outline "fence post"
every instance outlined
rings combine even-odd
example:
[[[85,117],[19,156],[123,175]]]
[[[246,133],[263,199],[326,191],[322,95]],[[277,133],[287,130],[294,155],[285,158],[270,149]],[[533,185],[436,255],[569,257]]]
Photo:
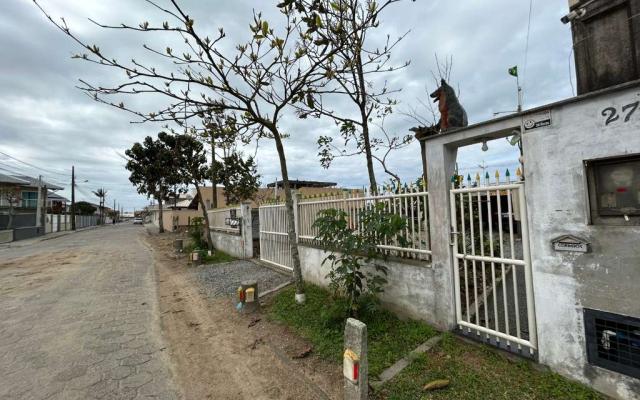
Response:
[[[241,220],[240,232],[244,248],[243,251],[245,258],[253,258],[253,240],[252,223],[251,202],[243,202],[240,206],[240,222]]]
[[[296,244],[298,241],[300,231],[299,224],[299,206],[300,194],[297,190],[293,190],[292,192],[293,200],[294,222],[296,235]]]
[[[344,379],[344,400],[366,400],[368,397],[368,381],[367,338],[367,326],[362,322],[352,318],[348,318],[345,326],[344,339],[343,371]]]

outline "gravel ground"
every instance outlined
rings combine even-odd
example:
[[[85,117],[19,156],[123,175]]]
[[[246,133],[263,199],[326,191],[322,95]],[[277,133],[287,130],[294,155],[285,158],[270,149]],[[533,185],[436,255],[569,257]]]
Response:
[[[264,292],[286,282],[291,281],[291,277],[287,274],[277,272],[273,270],[246,260],[237,260],[232,262],[199,266],[193,269],[194,278],[204,287],[203,294],[207,294],[211,298],[229,296],[233,295],[242,281],[252,279],[257,280],[259,292]]]

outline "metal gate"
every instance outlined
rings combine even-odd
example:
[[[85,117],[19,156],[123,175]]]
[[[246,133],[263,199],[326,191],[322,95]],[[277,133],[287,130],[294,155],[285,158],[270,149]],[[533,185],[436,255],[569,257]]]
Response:
[[[537,348],[536,327],[526,209],[523,183],[451,189],[452,242],[454,257],[454,276],[457,324],[462,333],[512,351],[516,351],[528,356],[534,356]]]
[[[290,243],[287,231],[289,219],[286,212],[286,207],[283,203],[276,205],[268,205],[259,207],[260,235],[260,260],[264,261],[289,270],[293,270],[293,263],[291,253]]]

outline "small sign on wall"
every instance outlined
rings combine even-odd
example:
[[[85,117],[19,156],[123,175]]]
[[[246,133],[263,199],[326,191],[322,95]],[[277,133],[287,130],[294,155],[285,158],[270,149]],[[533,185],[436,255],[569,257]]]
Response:
[[[589,252],[589,242],[575,236],[571,235],[564,235],[559,237],[552,240],[553,249],[556,251],[573,252],[585,253]]]
[[[524,131],[528,131],[533,130],[538,128],[550,126],[552,123],[551,115],[551,111],[548,110],[543,112],[523,117],[523,123]]]

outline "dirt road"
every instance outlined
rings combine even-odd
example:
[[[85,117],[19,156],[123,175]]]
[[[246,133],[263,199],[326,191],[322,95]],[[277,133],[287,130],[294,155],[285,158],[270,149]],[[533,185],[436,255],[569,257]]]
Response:
[[[336,399],[340,397],[342,379],[337,368],[318,358],[294,359],[296,355],[309,345],[283,327],[271,323],[261,314],[243,315],[236,312],[229,296],[211,298],[198,283],[192,267],[187,267],[184,258],[177,260],[173,254],[169,236],[162,239],[153,236],[149,242],[155,249],[163,330],[170,345],[170,354],[176,365],[178,379],[185,392],[187,399]]]

